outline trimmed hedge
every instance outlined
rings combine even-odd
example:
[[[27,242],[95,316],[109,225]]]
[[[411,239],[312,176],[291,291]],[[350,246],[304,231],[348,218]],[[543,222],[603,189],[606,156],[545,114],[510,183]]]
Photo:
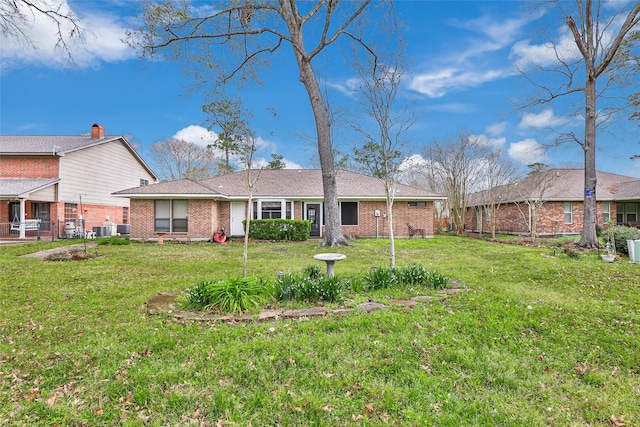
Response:
[[[306,220],[278,219],[256,219],[251,221],[249,237],[258,240],[266,240],[305,241],[309,239],[311,227],[310,221]],[[243,221],[243,226],[246,231],[246,221]]]

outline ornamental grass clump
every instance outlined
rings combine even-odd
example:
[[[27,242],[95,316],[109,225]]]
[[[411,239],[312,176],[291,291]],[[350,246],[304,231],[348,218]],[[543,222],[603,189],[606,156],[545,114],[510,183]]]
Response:
[[[365,285],[365,290],[375,290],[391,288],[396,287],[399,283],[399,279],[395,269],[386,268],[376,268],[367,272],[364,277]]]
[[[231,278],[221,281],[215,281],[203,282],[187,290],[185,294],[185,307],[199,310],[208,309],[217,309],[223,312],[231,314],[240,314],[245,311],[249,311],[260,307],[266,299],[266,286],[262,280],[250,277],[246,278],[241,277],[237,278]]]
[[[307,266],[302,275],[285,274],[277,278],[272,287],[273,296],[280,301],[285,301],[289,300],[307,302],[337,302],[342,300],[345,286],[338,277],[324,277],[320,268],[316,266]]]

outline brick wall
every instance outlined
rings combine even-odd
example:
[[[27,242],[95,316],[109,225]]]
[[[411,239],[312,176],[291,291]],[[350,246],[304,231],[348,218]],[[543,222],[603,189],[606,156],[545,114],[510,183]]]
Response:
[[[59,159],[56,157],[26,157],[16,158],[4,156],[0,158],[0,177],[7,178],[7,177],[16,178],[57,178],[59,175]]]
[[[188,209],[189,215],[188,233],[167,233],[164,238],[192,238],[196,239],[211,238],[213,233],[219,227],[230,231],[230,202],[206,200],[190,200]],[[434,217],[433,202],[427,202],[425,206],[409,206],[407,202],[395,202],[394,207],[394,235],[398,237],[408,237],[408,231],[407,222],[416,228],[425,229],[425,236],[433,236]],[[387,219],[382,216],[374,217],[375,210],[380,210],[381,214],[386,214],[386,206],[384,202],[372,202],[366,201],[359,204],[359,226],[341,226],[345,236],[358,237],[385,237],[389,236]],[[154,229],[154,200],[132,199],[130,210],[131,238],[157,238]],[[300,219],[304,216],[302,201],[295,201],[293,207],[293,219]]]
[[[581,234],[583,226],[584,203],[575,201],[572,204],[572,220],[571,224],[565,224],[564,211],[564,202],[546,202],[539,209],[537,229],[539,235]],[[512,234],[529,234],[528,224],[529,220],[529,208],[527,203],[500,205],[496,213],[496,232]],[[468,208],[465,217],[465,229],[475,231],[473,227],[473,216],[475,212],[475,208]],[[603,202],[597,202],[597,225],[604,226],[606,222],[603,218]],[[486,220],[483,209],[482,218],[482,231],[486,233],[490,232],[490,224]],[[616,202],[610,202],[611,218],[616,219]]]
[[[358,226],[341,226],[342,230],[345,236],[357,238],[372,237],[389,237],[388,219],[382,216],[387,214],[386,203],[383,201],[364,201],[359,203],[359,222]],[[434,232],[434,215],[433,202],[427,202],[425,206],[411,206],[405,201],[395,201],[393,207],[393,224],[395,237],[409,237],[409,232],[407,223],[411,224],[414,228],[425,230],[425,236],[432,237]],[[374,214],[375,210],[380,210],[381,216],[377,218]]]

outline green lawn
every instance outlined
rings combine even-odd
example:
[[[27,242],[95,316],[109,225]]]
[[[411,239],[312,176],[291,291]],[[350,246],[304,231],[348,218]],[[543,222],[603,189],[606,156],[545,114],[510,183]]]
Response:
[[[423,426],[500,425],[529,426],[640,425],[640,267],[625,259],[608,264],[592,253],[574,259],[562,254],[552,258],[550,249],[491,243],[473,239],[439,236],[433,239],[396,240],[398,266],[417,262],[463,282],[471,291],[422,303],[410,309],[400,307],[369,313],[360,312],[311,320],[284,320],[230,324],[178,321],[167,315],[147,316],[143,303],[160,292],[179,293],[201,281],[241,275],[242,245],[187,244],[99,246],[99,258],[84,261],[50,262],[17,256],[62,243],[43,242],[0,247],[0,425],[96,425],[307,426],[374,425]],[[336,275],[358,274],[376,265],[388,266],[387,240],[358,240],[352,248],[322,249],[315,243],[255,243],[250,246],[249,274],[271,278],[282,272],[300,273],[319,251],[343,252],[348,258],[336,264]],[[351,296],[384,302],[392,292],[379,291],[367,296]],[[392,297],[409,297],[426,291],[407,289],[393,292]]]

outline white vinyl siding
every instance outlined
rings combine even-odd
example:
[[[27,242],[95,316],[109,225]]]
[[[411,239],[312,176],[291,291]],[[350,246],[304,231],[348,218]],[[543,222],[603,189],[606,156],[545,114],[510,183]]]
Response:
[[[110,194],[129,188],[139,187],[141,179],[148,179],[152,183],[154,179],[121,140],[118,139],[68,153],[60,157],[59,174],[61,180],[59,186],[59,201],[79,203],[79,195],[82,195],[82,202],[88,204],[95,204],[111,206],[129,206],[129,198],[114,197]]]

